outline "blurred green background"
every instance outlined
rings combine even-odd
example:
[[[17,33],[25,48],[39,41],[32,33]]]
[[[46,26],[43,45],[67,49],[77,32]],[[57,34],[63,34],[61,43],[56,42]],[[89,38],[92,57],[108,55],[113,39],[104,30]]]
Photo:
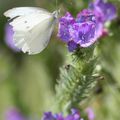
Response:
[[[7,19],[2,15],[5,11],[11,8],[21,6],[38,6],[46,9],[52,12],[56,8],[55,4],[56,0],[0,0],[0,120],[4,120],[4,113],[10,108],[14,107],[19,109],[24,115],[29,116],[40,116],[44,111],[48,111],[55,105],[51,105],[53,98],[54,100],[56,79],[59,78],[59,67],[65,63],[67,56],[67,50],[65,46],[57,37],[57,27],[55,29],[49,44],[47,48],[44,51],[37,55],[29,56],[20,52],[17,53],[10,49],[5,43],[5,24],[7,23]],[[98,83],[96,90],[89,103],[89,106],[93,107],[96,115],[96,120],[120,120],[120,114],[119,116],[120,106],[120,13],[120,2],[117,0],[111,0],[111,2],[117,6],[118,14],[118,18],[111,24],[110,29],[112,36],[105,37],[101,39],[98,45],[99,55],[100,59],[100,63],[103,67],[102,72],[105,78],[105,80]],[[63,16],[64,11],[69,10],[75,16],[81,9],[86,7],[88,3],[88,0],[58,0],[58,5],[61,9],[61,13]]]

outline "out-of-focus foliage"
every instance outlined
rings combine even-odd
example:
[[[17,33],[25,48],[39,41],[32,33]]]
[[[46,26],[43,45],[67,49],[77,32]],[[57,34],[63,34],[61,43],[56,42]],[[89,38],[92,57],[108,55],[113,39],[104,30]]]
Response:
[[[35,1],[31,0],[23,1],[25,0],[19,1],[15,0],[11,1],[7,0],[6,1],[2,0],[0,2],[0,15],[2,16],[0,22],[0,42],[1,40],[0,49],[0,120],[2,120],[4,116],[5,111],[10,108],[15,107],[19,109],[27,116],[36,116],[36,115],[40,117],[40,115],[43,111],[48,110],[51,101],[52,101],[54,93],[55,93],[54,89],[54,85],[58,76],[59,72],[59,66],[63,65],[65,51],[64,46],[65,45],[61,44],[56,36],[56,30],[54,33],[51,39],[49,46],[40,54],[33,56],[29,56],[22,53],[17,53],[11,50],[5,43],[4,38],[5,34],[4,30],[5,24],[7,21],[3,15],[3,11],[4,12],[8,9],[19,6],[39,6],[43,8],[45,8],[49,10],[55,10],[54,0],[53,2],[52,0],[50,5],[49,1]]]
[[[66,55],[66,49],[65,45],[60,42],[57,37],[57,27],[47,48],[41,53],[37,55],[33,56],[29,56],[25,54],[21,53],[16,53],[13,51],[5,44],[4,39],[5,34],[4,29],[5,24],[7,21],[3,14],[6,10],[14,7],[21,6],[39,6],[48,9],[49,11],[53,11],[56,9],[55,0],[14,0],[0,0],[0,120],[4,120],[4,114],[6,110],[12,107],[18,108],[21,112],[27,116],[40,116],[43,111],[47,111],[55,105],[50,106],[50,104],[54,98],[55,91],[54,89],[56,81],[59,75],[59,67],[64,63]],[[120,112],[120,52],[119,54],[120,48],[120,0],[108,0],[116,5],[118,13],[117,19],[111,24],[110,31],[110,36],[107,36],[101,39],[98,45],[98,50],[100,55],[99,58],[103,68],[101,73],[104,77],[104,80],[99,81],[94,94],[92,94],[91,98],[86,106],[93,106],[96,116],[96,120],[120,120],[119,110]],[[58,0],[58,7],[61,8],[61,15],[63,15],[67,9],[69,11],[75,16],[77,12],[86,7],[87,7],[89,0]]]

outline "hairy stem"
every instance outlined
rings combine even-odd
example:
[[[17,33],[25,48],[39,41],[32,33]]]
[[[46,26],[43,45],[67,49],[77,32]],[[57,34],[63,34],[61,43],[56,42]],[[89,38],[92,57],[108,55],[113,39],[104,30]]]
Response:
[[[92,90],[96,84],[99,75],[95,71],[95,70],[97,62],[97,57],[95,54],[95,49],[93,45],[92,47],[88,48],[83,48],[79,49],[74,53],[71,55],[69,56],[72,58],[71,62],[67,65],[66,65],[60,69],[60,77],[56,86],[56,90],[57,108],[59,111],[65,111],[65,112],[69,111],[69,109],[79,106],[80,102],[89,96]]]

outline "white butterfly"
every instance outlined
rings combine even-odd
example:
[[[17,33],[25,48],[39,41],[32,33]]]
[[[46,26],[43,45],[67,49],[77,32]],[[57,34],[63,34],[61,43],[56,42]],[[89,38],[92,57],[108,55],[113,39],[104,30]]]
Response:
[[[17,47],[23,51],[24,53],[28,52],[28,54],[36,54],[41,52],[47,45],[50,39],[54,27],[58,17],[58,11],[53,11],[55,12],[51,13],[43,9],[35,7],[17,7],[19,8],[14,8],[9,10],[4,13],[5,16],[8,17],[14,21],[10,22],[10,25],[13,26],[14,35],[13,37],[16,48]]]

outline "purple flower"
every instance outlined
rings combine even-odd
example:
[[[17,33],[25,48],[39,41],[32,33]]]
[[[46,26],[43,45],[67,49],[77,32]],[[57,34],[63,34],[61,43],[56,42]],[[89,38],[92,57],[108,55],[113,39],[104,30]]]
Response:
[[[48,112],[44,113],[42,120],[82,120],[82,118],[81,118],[79,113],[78,110],[72,109],[71,111],[73,112],[65,117],[60,113],[58,114],[53,114],[50,112]]]
[[[5,42],[9,48],[10,48],[15,52],[19,52],[21,50],[19,49],[16,47],[15,47],[13,39],[13,35],[14,33],[12,29],[12,28],[13,27],[8,24],[6,24],[5,27]]]
[[[110,21],[116,18],[117,16],[116,12],[116,8],[113,4],[105,2],[104,0],[96,0],[95,2],[90,4],[90,6],[94,11],[99,20],[103,22]]]
[[[96,22],[96,18],[92,10],[88,9],[85,9],[79,13],[78,14],[76,20],[77,23],[88,22],[89,21]]]
[[[8,110],[5,115],[5,120],[25,120],[25,118],[23,116],[17,109],[13,108],[13,109]]]
[[[97,31],[96,23],[96,19],[94,14],[91,10],[87,9],[84,10],[78,14],[76,19],[73,18],[70,13],[67,12],[65,16],[61,17],[59,23],[59,28],[58,35],[61,39],[62,41],[66,42],[68,46],[68,50],[71,52],[72,52],[78,48],[79,46],[83,47],[87,47],[91,45],[97,40],[95,36],[97,36],[96,29]]]
[[[55,119],[51,112],[45,112],[43,118],[41,119],[46,120],[54,120]]]
[[[71,41],[68,42],[68,49],[71,53],[72,52],[78,48],[79,46],[77,43],[71,40]]]
[[[105,23],[108,21],[110,21],[116,18],[116,10],[115,6],[110,3],[107,3],[102,0],[96,0],[95,2],[91,3],[90,2],[89,9],[85,9],[79,13],[78,14],[75,20],[69,12],[67,12],[64,16],[60,18],[59,23],[58,36],[63,42],[67,43],[68,47],[68,50],[71,52],[75,51],[79,46],[82,47],[88,47],[95,43],[100,37],[108,33],[105,32],[105,30],[107,31],[105,27]]]
[[[72,40],[72,36],[70,34],[69,30],[72,26],[73,23],[75,23],[75,21],[71,14],[68,12],[64,15],[66,16],[61,17],[59,21],[60,24],[59,25],[58,37],[60,37],[62,41],[63,40],[65,42],[67,42],[71,40]]]
[[[80,119],[80,114],[78,110],[74,109],[71,110],[71,112],[73,113],[65,117],[65,120],[80,120],[81,118]]]
[[[88,119],[90,120],[94,120],[95,118],[95,116],[92,108],[88,108],[87,107],[86,112],[88,116]]]
[[[64,118],[62,114],[60,113],[58,114],[54,114],[53,117],[54,115],[54,120],[64,120]]]
[[[74,40],[78,45],[79,43],[81,47],[87,47],[94,43],[96,40],[95,38],[94,40],[96,26],[95,25],[93,22],[85,22],[83,23],[76,23],[73,25],[73,29],[71,34]]]
[[[96,22],[97,26],[97,33],[98,33],[96,37],[99,38],[102,36],[108,35],[108,31],[106,27],[105,28],[105,23],[108,21],[110,21],[116,18],[117,17],[116,8],[115,6],[110,3],[108,3],[103,0],[96,0],[95,2],[91,3],[90,2],[89,8],[94,11],[94,15],[95,13],[97,24]]]

